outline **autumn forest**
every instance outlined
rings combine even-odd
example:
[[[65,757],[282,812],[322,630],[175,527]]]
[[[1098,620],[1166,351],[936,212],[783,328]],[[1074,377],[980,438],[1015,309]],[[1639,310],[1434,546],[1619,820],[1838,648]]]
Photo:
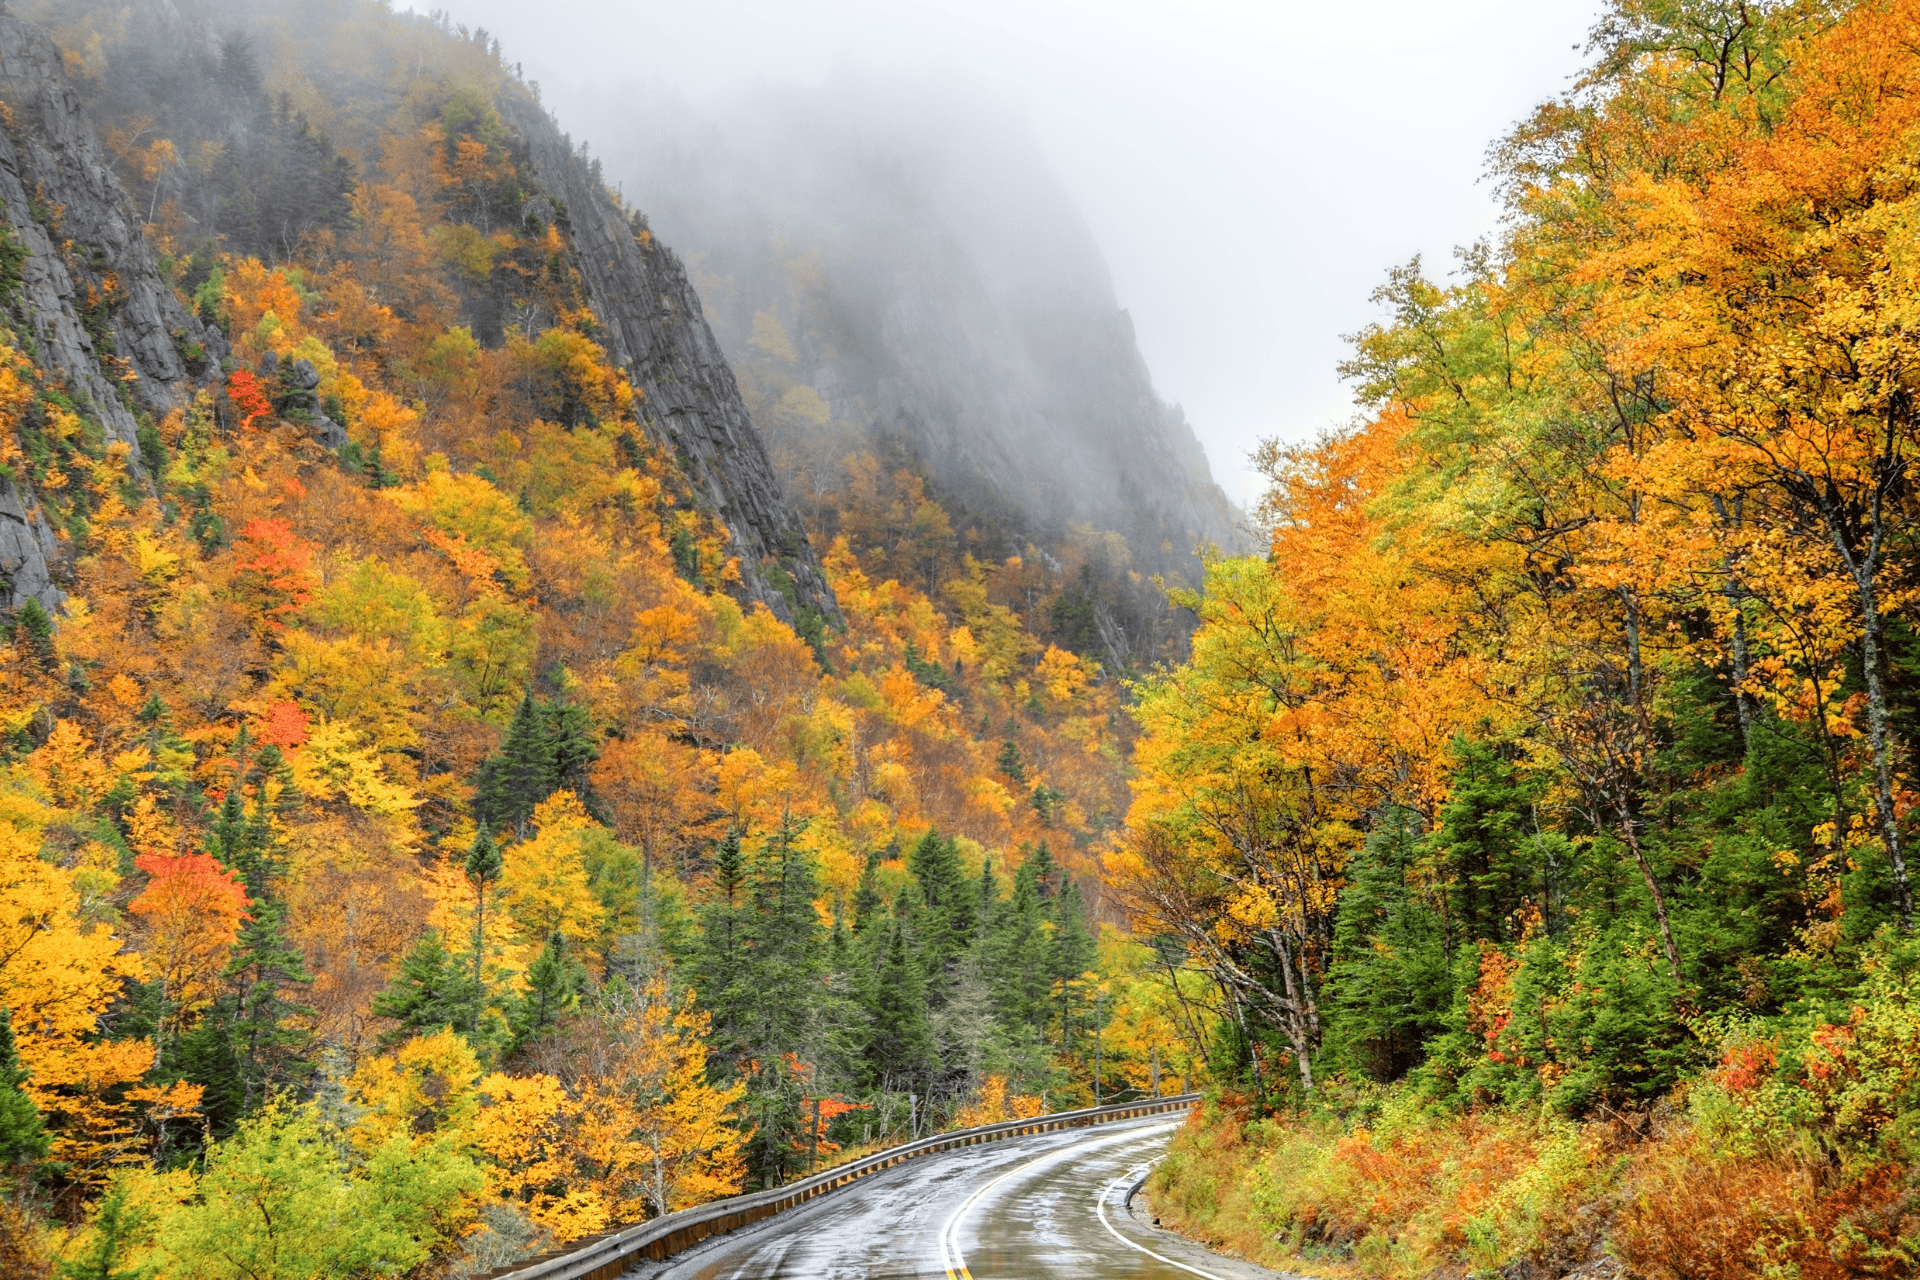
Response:
[[[487,32],[361,0],[302,6],[19,0],[0,19],[0,555],[8,599],[0,659],[0,1273],[71,1280],[476,1275],[563,1244],[951,1127],[1191,1089],[1208,1097],[1146,1187],[1166,1224],[1272,1265],[1339,1276],[1896,1277],[1920,1268],[1920,944],[1915,944],[1920,246],[1920,2],[1615,0],[1592,35],[1587,73],[1489,152],[1508,215],[1494,240],[1389,271],[1346,366],[1361,415],[1305,444],[1265,445],[1258,554],[1190,530],[1195,555],[1083,524],[990,518],[804,381],[807,316],[754,308],[736,383],[683,268]]]

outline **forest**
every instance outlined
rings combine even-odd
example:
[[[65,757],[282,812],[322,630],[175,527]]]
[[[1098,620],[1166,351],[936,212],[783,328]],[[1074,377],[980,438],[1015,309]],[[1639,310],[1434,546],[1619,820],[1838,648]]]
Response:
[[[0,465],[58,542],[57,591],[14,601],[0,655],[0,1143],[9,1193],[0,1209],[0,1272],[63,1277],[469,1276],[592,1234],[945,1128],[1182,1088],[1203,1070],[1212,1020],[1203,974],[1129,934],[1097,898],[1098,850],[1120,824],[1133,724],[1080,619],[1092,606],[1072,548],[1008,550],[951,518],[905,461],[848,453],[834,526],[813,531],[838,617],[808,609],[789,570],[802,549],[748,567],[677,452],[651,430],[649,397],[612,358],[566,203],[541,189],[502,104],[538,100],[487,33],[355,1],[318,10],[238,11],[25,3],[14,16],[45,27],[170,296],[203,328],[172,333],[192,394],[117,440],[99,401],[56,366],[22,284],[36,267],[18,231],[1,240]],[[65,256],[101,369],[129,384],[131,282],[61,235],[79,199],[41,187],[26,211]],[[788,623],[743,588],[748,572],[784,593]],[[622,233],[664,262],[640,212],[625,210]]]
[[[1264,446],[1263,554],[1207,553],[1204,582],[1145,581],[1120,535],[1081,527],[1042,547],[970,520],[913,462],[822,416],[780,317],[757,312],[737,395],[774,426],[805,533],[751,564],[634,365],[585,245],[588,209],[541,187],[538,94],[487,33],[357,0],[292,10],[16,1],[7,32],[43,28],[181,325],[170,337],[191,377],[165,412],[120,411],[85,386],[135,386],[138,291],[71,237],[82,193],[31,189],[0,245],[0,470],[57,549],[52,586],[16,597],[0,649],[0,1272],[49,1277],[471,1276],[564,1243],[940,1129],[1191,1087],[1207,1097],[1146,1187],[1165,1223],[1271,1265],[1341,1276],[1894,1277],[1920,1270],[1920,948],[1913,942],[1920,418],[1920,0],[1613,0],[1591,35],[1587,71],[1488,152],[1507,213],[1495,239],[1390,271],[1346,365],[1361,413],[1309,443]],[[64,254],[102,384],[57,366],[28,240]],[[597,190],[649,270],[677,270],[640,212]],[[15,145],[31,102],[14,96],[0,117]]]
[[[1265,449],[1270,555],[1218,561],[1190,603],[1204,618],[1189,664],[1138,687],[1135,799],[1108,870],[1138,929],[1175,936],[1225,993],[1234,1075],[1150,1185],[1157,1211],[1269,1261],[1374,1275],[1896,1276],[1920,1266],[1920,951],[1913,939],[1916,516],[1915,171],[1920,5],[1621,0],[1593,32],[1590,67],[1567,97],[1541,106],[1489,153],[1508,213],[1499,239],[1463,250],[1444,276],[1417,260],[1390,273],[1346,366],[1364,413],[1310,445]]]

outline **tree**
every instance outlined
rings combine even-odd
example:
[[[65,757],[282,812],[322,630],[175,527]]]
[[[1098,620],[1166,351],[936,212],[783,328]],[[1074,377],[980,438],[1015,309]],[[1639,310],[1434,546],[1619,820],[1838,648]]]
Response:
[[[429,928],[408,951],[387,988],[375,997],[370,1010],[375,1016],[395,1019],[399,1025],[381,1035],[378,1046],[385,1051],[418,1035],[469,1024],[480,994],[472,977],[454,954],[448,951],[440,932]]]
[[[477,1038],[487,999],[487,991],[484,971],[485,943],[485,911],[488,886],[500,878],[504,868],[503,860],[486,824],[481,823],[464,864],[465,875],[475,894],[475,923],[473,941],[473,970],[472,985],[473,999],[468,1022],[468,1034]]]
[[[0,1008],[0,1164],[10,1168],[32,1165],[48,1156],[49,1147],[43,1119],[31,1099],[21,1088],[29,1074],[21,1064],[15,1045],[10,1014]]]
[[[546,944],[527,971],[527,990],[521,995],[512,1022],[515,1048],[521,1046],[553,1025],[576,1002],[587,978],[585,969],[570,955],[564,935],[557,928],[549,936]]]

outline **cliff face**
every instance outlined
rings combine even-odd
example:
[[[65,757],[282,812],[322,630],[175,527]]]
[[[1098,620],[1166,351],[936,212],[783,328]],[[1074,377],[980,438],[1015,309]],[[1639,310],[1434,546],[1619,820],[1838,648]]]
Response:
[[[1214,483],[1202,448],[1180,411],[1159,398],[1089,230],[1016,123],[997,121],[977,104],[911,86],[839,82],[818,90],[768,89],[709,115],[666,101],[626,104],[633,127],[611,142],[607,163],[693,263],[719,335],[778,458],[790,447],[836,465],[846,429],[912,460],[969,519],[1000,527],[1008,550],[1059,544],[1076,524],[1122,533],[1139,568],[1194,578],[1197,545],[1250,546],[1243,518]],[[754,394],[763,367],[772,404],[764,411]]]
[[[3,284],[5,317],[47,384],[62,393],[112,441],[131,446],[128,465],[137,469],[139,414],[163,415],[191,393],[193,376],[216,369],[225,343],[188,311],[161,277],[124,192],[109,168],[54,44],[34,28],[0,12],[0,101],[6,108],[0,138],[0,212],[17,266]],[[0,479],[0,602],[10,607],[32,596],[51,606],[64,597],[57,585],[61,545],[25,477]]]
[[[794,621],[792,604],[838,622],[839,611],[802,523],[783,495],[730,368],[679,260],[641,222],[619,209],[598,178],[596,167],[574,152],[551,118],[532,103],[509,93],[499,103],[505,120],[527,144],[535,177],[570,236],[607,349],[642,394],[641,418],[657,444],[673,452],[697,490],[730,529],[747,592],[787,621]]]

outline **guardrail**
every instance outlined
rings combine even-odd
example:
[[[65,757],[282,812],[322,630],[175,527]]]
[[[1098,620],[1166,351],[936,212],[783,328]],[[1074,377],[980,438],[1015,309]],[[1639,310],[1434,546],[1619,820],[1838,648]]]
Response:
[[[1202,1095],[1187,1094],[1030,1117],[945,1133],[887,1149],[780,1187],[710,1202],[573,1244],[564,1252],[494,1270],[476,1280],[610,1280],[638,1259],[663,1260],[710,1237],[745,1226],[912,1158],[941,1151],[1020,1136],[1191,1108]]]

